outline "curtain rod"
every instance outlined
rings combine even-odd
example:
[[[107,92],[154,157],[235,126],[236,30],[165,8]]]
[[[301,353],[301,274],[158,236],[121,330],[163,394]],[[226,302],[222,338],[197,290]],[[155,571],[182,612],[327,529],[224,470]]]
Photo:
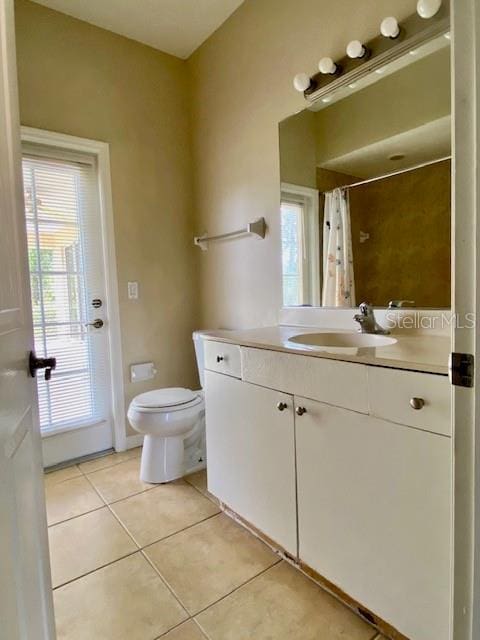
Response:
[[[451,156],[446,156],[439,159],[427,162],[422,163],[408,168],[396,171],[379,176],[363,180],[350,184],[345,185],[337,188],[345,190],[364,185],[384,179],[389,177],[393,177],[405,173],[419,169],[448,160],[451,160]],[[331,192],[332,190],[321,192],[324,194]]]

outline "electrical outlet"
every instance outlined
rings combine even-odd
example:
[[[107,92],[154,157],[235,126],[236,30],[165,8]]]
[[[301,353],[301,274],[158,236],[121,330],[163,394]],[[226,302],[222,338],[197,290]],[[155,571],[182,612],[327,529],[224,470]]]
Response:
[[[138,282],[128,282],[128,298],[133,300],[133,299],[137,300],[139,296],[138,293]]]

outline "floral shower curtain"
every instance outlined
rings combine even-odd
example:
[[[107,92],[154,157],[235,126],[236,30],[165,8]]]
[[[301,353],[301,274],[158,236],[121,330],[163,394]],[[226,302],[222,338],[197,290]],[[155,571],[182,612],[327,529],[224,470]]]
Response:
[[[355,294],[352,247],[349,200],[348,190],[338,188],[325,194],[323,242],[323,259],[324,263],[323,274],[322,306],[331,307],[355,307]]]

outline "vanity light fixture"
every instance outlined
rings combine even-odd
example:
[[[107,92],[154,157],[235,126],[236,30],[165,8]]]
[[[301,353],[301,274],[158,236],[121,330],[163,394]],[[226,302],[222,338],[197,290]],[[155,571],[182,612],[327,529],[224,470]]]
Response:
[[[322,74],[327,75],[334,75],[340,71],[340,67],[329,57],[323,57],[319,62],[319,69]]]
[[[312,84],[311,79],[306,73],[300,73],[295,76],[293,82],[294,87],[298,92],[303,92],[310,88]]]
[[[435,16],[439,11],[442,5],[442,0],[418,0],[417,7],[417,12],[420,17],[425,19],[429,19]]]
[[[399,24],[396,18],[391,16],[384,19],[381,24],[380,28],[381,34],[385,37],[392,39],[398,38],[400,34],[400,29]]]
[[[352,59],[361,59],[366,57],[368,53],[367,48],[358,40],[352,40],[348,45],[346,51],[348,57]]]

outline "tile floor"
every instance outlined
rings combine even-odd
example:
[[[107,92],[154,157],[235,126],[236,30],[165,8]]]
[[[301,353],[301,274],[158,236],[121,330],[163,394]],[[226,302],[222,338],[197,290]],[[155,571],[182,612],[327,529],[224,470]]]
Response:
[[[207,490],[205,471],[167,485],[150,485],[139,481],[139,448],[122,454],[114,454],[47,474],[45,480],[54,599],[58,640],[288,640],[382,640],[374,629],[303,575],[283,561],[264,544],[223,514]]]

